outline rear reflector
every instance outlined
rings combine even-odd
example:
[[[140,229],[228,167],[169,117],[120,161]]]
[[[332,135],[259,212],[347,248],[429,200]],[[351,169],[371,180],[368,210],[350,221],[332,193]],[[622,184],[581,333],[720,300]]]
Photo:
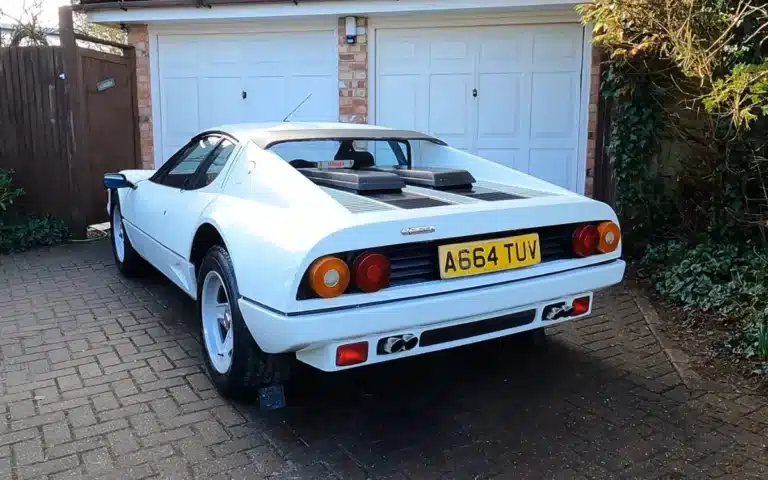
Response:
[[[574,299],[572,303],[572,316],[576,316],[585,314],[589,311],[590,305],[590,297],[579,297],[581,298]]]
[[[341,367],[359,364],[366,362],[368,358],[368,342],[361,342],[357,343],[338,346],[336,354],[336,365]]]

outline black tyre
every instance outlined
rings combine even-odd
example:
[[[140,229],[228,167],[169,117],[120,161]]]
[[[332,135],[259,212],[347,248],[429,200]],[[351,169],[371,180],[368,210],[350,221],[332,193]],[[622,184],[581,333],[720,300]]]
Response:
[[[238,305],[239,292],[231,259],[226,249],[220,246],[214,246],[207,253],[202,262],[198,273],[197,300],[198,311],[201,322],[201,332],[206,368],[213,383],[223,396],[236,399],[249,400],[256,396],[260,387],[286,382],[289,374],[290,359],[289,355],[277,355],[265,353],[258,347],[244,321]]]
[[[117,195],[113,193],[113,204],[111,217],[112,247],[114,259],[118,269],[125,277],[134,277],[139,275],[145,271],[146,266],[146,262],[136,251],[133,247],[131,242],[124,227],[120,206],[117,200]]]

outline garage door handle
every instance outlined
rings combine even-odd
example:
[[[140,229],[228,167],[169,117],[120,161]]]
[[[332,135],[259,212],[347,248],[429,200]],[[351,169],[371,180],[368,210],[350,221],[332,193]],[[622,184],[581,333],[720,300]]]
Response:
[[[242,91],[242,98],[245,99],[247,98],[247,93],[246,91]]]
[[[477,89],[473,89],[473,97],[477,98],[476,97],[478,96],[478,92]]]

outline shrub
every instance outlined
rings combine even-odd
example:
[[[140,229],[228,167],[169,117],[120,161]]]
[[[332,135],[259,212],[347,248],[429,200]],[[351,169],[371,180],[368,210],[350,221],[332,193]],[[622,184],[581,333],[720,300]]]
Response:
[[[69,235],[68,229],[64,222],[49,216],[40,217],[23,215],[16,208],[12,208],[18,199],[24,195],[23,189],[15,187],[13,183],[13,171],[0,169],[0,253],[8,253],[24,251],[37,246],[48,246],[62,243],[68,239]]]
[[[648,248],[641,262],[652,269],[652,276],[657,292],[666,298],[681,304],[684,308],[716,313],[720,315],[741,319],[743,328],[726,344],[732,351],[749,359],[763,362],[757,368],[768,373],[768,250],[749,242],[729,243],[717,243],[710,240],[703,240],[695,245],[680,241],[672,241]]]
[[[24,193],[22,189],[13,187],[13,171],[0,169],[0,214],[9,210],[9,209],[14,203],[17,198],[21,197]]]

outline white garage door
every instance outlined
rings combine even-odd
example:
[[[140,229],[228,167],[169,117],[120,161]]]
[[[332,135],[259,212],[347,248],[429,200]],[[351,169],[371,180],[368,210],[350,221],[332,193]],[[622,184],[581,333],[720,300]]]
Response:
[[[162,147],[161,157],[163,162],[201,130],[223,124],[242,122],[263,122],[280,121],[310,94],[310,98],[290,119],[297,121],[338,121],[337,39],[333,30],[322,31],[269,33],[241,35],[162,35],[158,37],[158,60],[161,113],[161,141],[155,144]]]
[[[376,115],[378,124],[426,131],[461,149],[518,169],[572,190],[578,190],[578,162],[585,162],[578,156],[582,61],[583,29],[577,24],[522,26],[407,29],[379,29],[376,38]]]

